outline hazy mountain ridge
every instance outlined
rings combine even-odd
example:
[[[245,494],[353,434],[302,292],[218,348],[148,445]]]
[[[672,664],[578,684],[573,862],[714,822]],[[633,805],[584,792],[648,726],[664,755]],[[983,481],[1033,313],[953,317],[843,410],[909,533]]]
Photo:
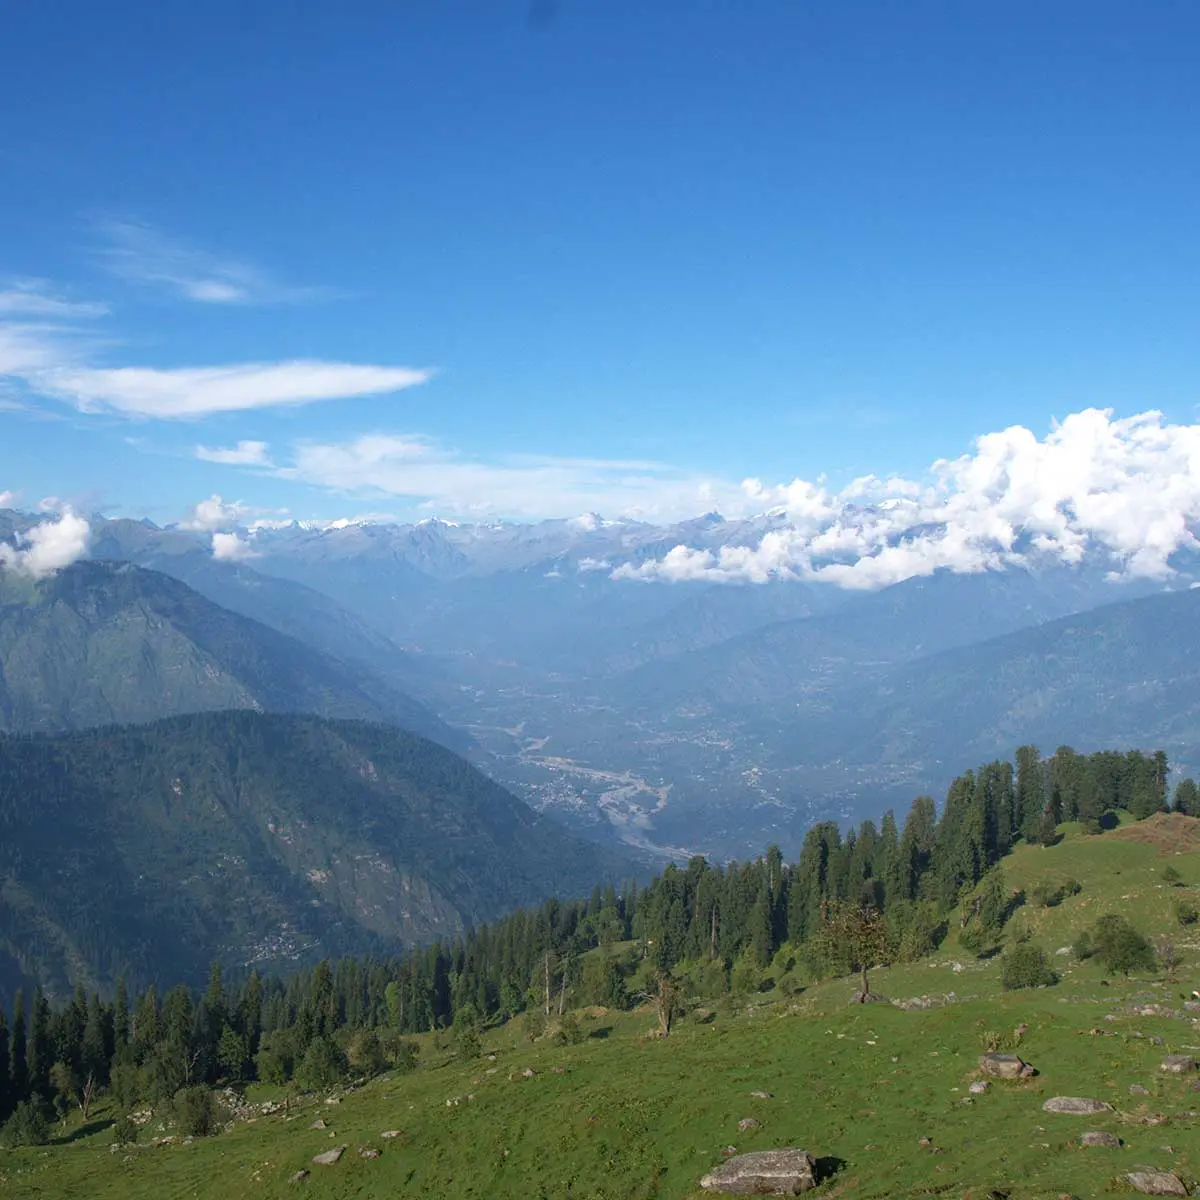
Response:
[[[217,606],[172,577],[131,565],[86,561],[37,581],[0,570],[0,727],[11,731],[60,730],[106,724],[154,720],[174,713],[235,708],[314,712],[329,716],[385,720],[452,742],[460,739],[420,703],[381,682],[260,623]]]

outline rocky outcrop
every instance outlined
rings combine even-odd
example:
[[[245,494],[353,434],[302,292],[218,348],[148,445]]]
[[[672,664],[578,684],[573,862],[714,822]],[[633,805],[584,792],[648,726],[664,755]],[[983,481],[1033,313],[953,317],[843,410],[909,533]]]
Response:
[[[1135,1190],[1147,1195],[1173,1197],[1188,1197],[1187,1187],[1178,1176],[1170,1172],[1146,1171],[1138,1171],[1127,1174],[1126,1179]]]
[[[1055,1097],[1045,1101],[1042,1107],[1044,1112],[1074,1115],[1090,1115],[1102,1112],[1111,1111],[1112,1106],[1104,1102],[1090,1098],[1068,1097]]]
[[[1104,1148],[1111,1148],[1116,1149],[1120,1148],[1121,1142],[1119,1138],[1108,1132],[1093,1131],[1083,1133],[1080,1137],[1079,1142],[1081,1147]]]
[[[1028,1078],[1035,1074],[1035,1069],[1016,1055],[993,1053],[987,1053],[979,1057],[979,1068],[982,1073],[993,1077],[1005,1079]]]
[[[329,1166],[337,1164],[346,1149],[345,1144],[313,1156],[312,1161],[315,1165]]]
[[[816,1186],[815,1163],[811,1155],[803,1149],[788,1148],[748,1153],[731,1158],[710,1174],[701,1178],[700,1185],[705,1190],[727,1195],[770,1196],[796,1196]]]
[[[1196,1069],[1196,1060],[1189,1055],[1169,1055],[1162,1060],[1161,1067],[1162,1071],[1175,1074],[1188,1074]]]

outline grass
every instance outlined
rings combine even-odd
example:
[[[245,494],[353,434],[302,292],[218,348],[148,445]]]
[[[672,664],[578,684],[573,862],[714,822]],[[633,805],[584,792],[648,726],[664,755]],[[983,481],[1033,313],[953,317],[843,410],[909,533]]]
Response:
[[[497,1056],[463,1063],[424,1037],[421,1068],[410,1075],[379,1078],[331,1103],[310,1096],[292,1114],[263,1115],[215,1138],[110,1153],[106,1128],[41,1149],[0,1153],[0,1197],[355,1197],[694,1200],[699,1178],[721,1161],[727,1145],[740,1151],[802,1145],[831,1172],[815,1196],[870,1198],[935,1196],[1026,1199],[1130,1193],[1122,1175],[1141,1163],[1175,1171],[1188,1181],[1200,1174],[1200,1099],[1190,1078],[1166,1076],[1157,1068],[1165,1053],[1197,1053],[1200,1031],[1190,1019],[1134,1015],[1146,996],[1178,1011],[1197,979],[1198,950],[1171,921],[1171,900],[1180,893],[1158,878],[1169,861],[1193,888],[1200,882],[1200,852],[1163,856],[1153,843],[1071,834],[1056,848],[1022,847],[1005,865],[1014,887],[1074,877],[1084,888],[1057,907],[1019,912],[1063,976],[1056,987],[1008,994],[999,989],[999,962],[974,959],[950,940],[929,962],[873,972],[872,989],[894,997],[955,995],[954,1002],[925,1010],[846,1005],[855,982],[841,979],[789,996],[788,979],[751,1001],[719,1003],[711,1024],[684,1018],[668,1040],[643,1037],[655,1022],[649,1011],[583,1014],[586,1041],[574,1047],[522,1042],[514,1025],[488,1031],[483,1045]],[[1099,967],[1053,953],[1106,911],[1121,911],[1148,933],[1172,932],[1184,953],[1178,981],[1105,979]],[[1007,1037],[1026,1024],[1018,1050],[1040,1073],[972,1097],[967,1090],[989,1031]],[[1111,1103],[1115,1111],[1088,1118],[1043,1114],[1041,1101],[1053,1095],[1093,1096]],[[1110,1130],[1126,1142],[1122,1150],[1078,1149],[1080,1132]],[[343,1143],[349,1148],[337,1167],[312,1166],[312,1155]],[[382,1151],[375,1161],[358,1157],[365,1145]],[[761,1125],[742,1134],[737,1123],[747,1116]],[[287,1181],[302,1168],[312,1173],[298,1185]],[[272,1098],[268,1089],[251,1088],[252,1100]],[[94,1109],[93,1125],[116,1114]],[[380,1132],[394,1128],[403,1136],[381,1141]],[[319,1114],[329,1128],[310,1128]]]

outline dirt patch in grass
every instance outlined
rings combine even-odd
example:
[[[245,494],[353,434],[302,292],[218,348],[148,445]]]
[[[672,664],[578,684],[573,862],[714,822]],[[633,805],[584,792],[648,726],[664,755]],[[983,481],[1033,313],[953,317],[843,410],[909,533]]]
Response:
[[[1200,818],[1191,817],[1178,813],[1158,813],[1142,821],[1124,826],[1108,835],[1115,839],[1154,846],[1162,854],[1200,850]]]

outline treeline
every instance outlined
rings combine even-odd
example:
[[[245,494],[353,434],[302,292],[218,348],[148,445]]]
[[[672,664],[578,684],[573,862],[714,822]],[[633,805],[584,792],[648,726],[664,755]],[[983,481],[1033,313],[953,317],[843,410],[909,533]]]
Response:
[[[953,780],[939,815],[930,796],[916,798],[901,829],[892,812],[844,833],[831,821],[811,828],[794,864],[775,846],[755,862],[715,865],[698,856],[683,867],[671,866],[646,887],[598,888],[585,901],[551,901],[393,959],[346,959],[297,972],[286,979],[251,976],[230,988],[216,966],[203,994],[180,985],[160,996],[153,987],[131,998],[122,984],[111,1001],[80,991],[56,1007],[42,994],[17,999],[10,1021],[0,1011],[0,1121],[22,1104],[22,1115],[87,1104],[97,1089],[108,1088],[122,1107],[165,1101],[189,1086],[255,1078],[316,1089],[347,1074],[411,1065],[415,1052],[406,1034],[451,1028],[469,1049],[481,1023],[524,1013],[534,1035],[550,1020],[569,1030],[571,1009],[591,1003],[623,1008],[640,994],[662,993],[663,979],[699,997],[752,991],[781,948],[807,959],[813,972],[874,966],[845,939],[828,937],[837,913],[866,912],[879,959],[914,960],[932,952],[945,934],[947,917],[970,895],[959,921],[967,932],[1000,926],[1010,899],[991,874],[989,886],[977,887],[1018,841],[1051,842],[1062,820],[1080,820],[1097,832],[1120,809],[1139,819],[1168,808],[1166,755],[1105,752],[1082,756],[1064,747],[1046,759],[1033,747],[1021,747],[1014,763],[995,761]],[[1187,779],[1175,791],[1176,808],[1195,814],[1197,788]]]

